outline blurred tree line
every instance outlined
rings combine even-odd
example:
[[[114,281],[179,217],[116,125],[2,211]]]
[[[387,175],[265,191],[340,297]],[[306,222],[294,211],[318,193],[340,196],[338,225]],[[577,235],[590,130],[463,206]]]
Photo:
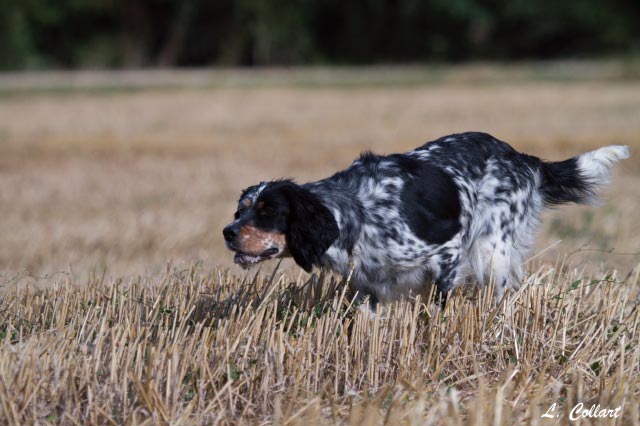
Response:
[[[0,0],[0,69],[169,66],[308,64],[353,64],[383,62],[456,61],[482,59],[518,59],[587,56],[636,53],[640,50],[640,0],[264,0]]]

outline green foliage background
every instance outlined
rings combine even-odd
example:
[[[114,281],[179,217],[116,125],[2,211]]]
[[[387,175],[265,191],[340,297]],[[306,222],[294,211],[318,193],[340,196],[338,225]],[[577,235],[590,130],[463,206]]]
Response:
[[[487,59],[529,59],[634,54],[640,49],[640,1],[636,0],[423,0],[67,0],[0,0],[0,69],[165,66],[311,64],[351,64],[393,62],[453,61]]]

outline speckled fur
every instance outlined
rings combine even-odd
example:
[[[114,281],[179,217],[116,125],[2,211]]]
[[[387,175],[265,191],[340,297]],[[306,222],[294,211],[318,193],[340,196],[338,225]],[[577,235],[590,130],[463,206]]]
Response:
[[[373,302],[385,303],[411,294],[422,293],[431,280],[435,281],[440,291],[446,293],[471,278],[482,284],[495,280],[495,297],[498,302],[509,288],[517,289],[523,277],[522,266],[535,235],[543,207],[566,202],[587,202],[593,198],[597,189],[609,181],[611,164],[628,156],[627,147],[606,147],[562,162],[550,163],[516,151],[509,145],[487,134],[472,132],[447,136],[426,144],[408,153],[383,156],[365,153],[347,169],[321,181],[300,185],[301,190],[308,191],[332,212],[340,234],[313,266],[334,270],[346,277],[352,272],[352,286],[363,294],[370,295]],[[443,230],[420,230],[420,215],[409,217],[407,211],[412,210],[411,197],[405,197],[409,183],[419,175],[420,170],[436,170],[455,185],[455,194],[441,193],[443,199],[452,198],[454,208],[459,205],[459,217],[445,222],[446,211],[436,212],[432,223]],[[263,183],[249,189],[244,195],[254,202],[270,183]],[[429,192],[423,195],[424,203],[435,205],[443,201]],[[426,205],[425,217],[432,217]],[[417,181],[428,186],[431,180]]]

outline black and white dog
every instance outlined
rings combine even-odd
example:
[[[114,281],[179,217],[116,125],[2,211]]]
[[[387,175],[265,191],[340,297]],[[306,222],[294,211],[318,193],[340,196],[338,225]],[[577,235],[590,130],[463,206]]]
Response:
[[[299,185],[290,180],[263,182],[242,192],[234,221],[223,230],[227,247],[235,253],[235,262],[241,265],[251,265],[270,258],[290,256],[307,272],[313,267],[328,268],[345,276],[352,274],[352,286],[363,295],[369,295],[371,304],[388,302],[410,294],[422,293],[432,279],[443,294],[463,283],[467,277],[474,277],[481,285],[491,278],[495,280],[495,297],[498,302],[508,288],[518,289],[523,275],[523,264],[539,223],[539,216],[544,207],[570,202],[587,203],[595,198],[597,190],[610,180],[612,163],[629,156],[627,146],[608,146],[561,162],[548,162],[516,151],[509,145],[485,133],[471,132],[447,136],[426,144],[408,153],[381,156],[366,152],[347,169],[321,181]]]

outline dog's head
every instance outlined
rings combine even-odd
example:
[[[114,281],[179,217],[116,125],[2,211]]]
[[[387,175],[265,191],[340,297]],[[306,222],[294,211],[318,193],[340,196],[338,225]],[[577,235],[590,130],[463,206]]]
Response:
[[[338,237],[339,232],[337,224],[331,212],[316,195],[289,180],[282,180],[255,185],[244,190],[240,198],[234,221],[223,229],[223,233],[227,247],[235,253],[234,261],[244,267],[269,259],[291,255],[299,266],[308,272],[319,262],[322,255]]]

